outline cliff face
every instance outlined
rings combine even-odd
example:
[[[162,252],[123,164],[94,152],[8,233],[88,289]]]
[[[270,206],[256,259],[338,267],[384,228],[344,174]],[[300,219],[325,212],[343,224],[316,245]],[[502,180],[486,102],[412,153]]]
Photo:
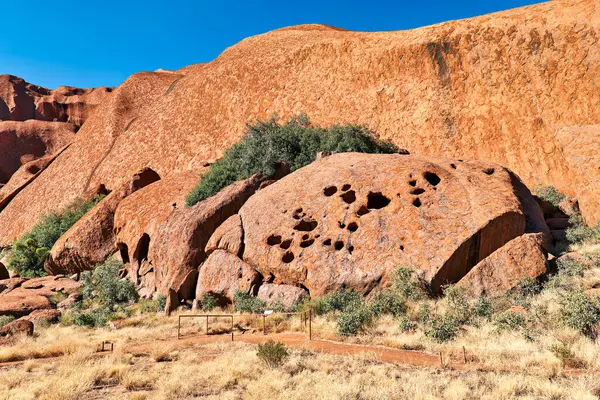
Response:
[[[172,173],[195,169],[221,156],[224,150],[239,139],[247,122],[277,115],[283,119],[300,112],[306,113],[315,124],[363,123],[414,154],[485,160],[513,169],[528,185],[548,184],[577,197],[582,189],[578,158],[569,154],[570,149],[579,149],[577,133],[567,147],[557,136],[564,127],[600,124],[600,5],[594,0],[553,1],[552,2],[409,31],[370,33],[359,33],[315,25],[286,28],[243,40],[210,63],[191,66],[179,71],[135,74],[119,87],[89,116],[73,144],[12,200],[0,214],[0,244],[6,244],[29,228],[45,212],[68,205],[73,199],[102,184],[111,190],[146,166],[164,177]],[[597,196],[584,195],[581,206],[588,223],[600,218]],[[586,179],[595,180],[600,174],[596,165]]]

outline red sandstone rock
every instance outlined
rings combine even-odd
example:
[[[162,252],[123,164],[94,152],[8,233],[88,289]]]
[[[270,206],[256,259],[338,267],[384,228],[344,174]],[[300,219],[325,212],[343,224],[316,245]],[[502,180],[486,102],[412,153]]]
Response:
[[[59,310],[53,309],[45,309],[41,310],[36,310],[32,312],[28,315],[19,319],[20,320],[31,321],[29,322],[36,323],[42,322],[47,323],[53,323],[58,322],[62,314]]]
[[[253,285],[257,284],[260,280],[260,275],[249,265],[234,255],[226,251],[218,249],[214,251],[202,265],[199,272],[198,283],[195,295],[198,300],[208,293],[215,295],[220,298],[232,303],[234,295],[238,291],[249,292]]]
[[[20,335],[33,336],[34,326],[32,322],[27,320],[19,319],[20,320],[13,321],[4,326],[0,328],[0,337],[10,337]]]
[[[57,153],[65,146],[72,142],[75,138],[74,129],[72,125],[64,123],[55,123],[38,121],[16,122],[9,121],[5,122],[0,122],[0,183],[7,183],[15,172],[22,166],[47,155],[51,155]],[[37,167],[33,164],[28,166],[32,171]]]
[[[301,302],[307,295],[307,292],[301,288],[295,286],[271,284],[266,283],[261,285],[256,296],[270,306],[276,304],[282,304],[286,309],[290,309]]]
[[[5,245],[28,230],[43,213],[64,206],[99,183],[113,189],[142,167],[151,167],[163,177],[178,171],[194,170],[216,159],[242,136],[246,122],[278,115],[283,119],[304,111],[316,125],[328,126],[338,123],[363,123],[413,154],[484,160],[510,168],[531,188],[539,183],[550,184],[578,198],[587,221],[595,221],[600,214],[596,205],[598,191],[593,176],[584,176],[576,153],[585,149],[579,132],[573,151],[566,152],[556,128],[564,125],[581,126],[600,124],[600,52],[596,51],[600,13],[595,0],[558,0],[499,13],[400,32],[350,32],[319,25],[292,27],[249,38],[231,47],[212,62],[188,67],[175,73],[162,72],[135,74],[120,86],[87,118],[74,144],[39,177],[18,194],[0,215],[0,245]]]
[[[223,224],[218,227],[210,238],[206,246],[205,252],[209,255],[214,251],[218,249],[226,250],[232,254],[240,257],[242,256],[243,242],[243,229],[240,217],[236,213],[226,220]]]
[[[180,302],[176,291],[172,289],[169,289],[167,293],[166,303],[165,308],[165,315],[170,316],[173,311],[177,310],[180,304]]]
[[[67,309],[71,307],[76,303],[82,299],[82,295],[78,293],[71,293],[66,299],[58,303],[57,306],[58,309]]]
[[[459,281],[472,267],[511,240],[525,233],[526,217],[509,172],[497,165],[479,162],[465,162],[398,155],[373,155],[347,153],[333,155],[294,172],[276,183],[258,192],[248,200],[239,212],[243,224],[244,250],[243,259],[265,276],[273,275],[273,283],[307,287],[312,296],[319,296],[345,287],[368,294],[377,284],[387,285],[393,271],[402,266],[416,268],[436,292],[445,284]]]
[[[40,295],[35,295],[27,291],[13,291],[0,295],[0,315],[10,315],[18,317],[30,314],[33,311],[40,309],[51,309],[51,304],[47,297]]]
[[[115,244],[114,219],[115,211],[122,200],[132,193],[154,182],[160,178],[155,172],[149,169],[145,169],[133,175],[130,181],[109,194],[59,238],[51,250],[50,255],[44,267],[47,272],[54,274],[76,273],[93,269],[97,264],[102,262],[117,251]]]
[[[10,278],[9,275],[9,273],[4,264],[0,262],[0,280],[5,280]],[[2,291],[1,289],[0,292]]]
[[[159,293],[166,293],[171,287],[177,292],[191,271],[196,271],[206,257],[204,250],[210,237],[218,227],[228,218],[237,212],[244,203],[258,188],[262,180],[258,174],[246,180],[234,183],[215,195],[189,208],[179,208],[173,211],[167,219],[157,230],[157,237],[151,239],[148,260],[154,267],[154,277],[153,281]]]
[[[544,241],[541,234],[526,234],[512,240],[480,262],[463,278],[459,281],[458,285],[467,288],[473,297],[478,297],[482,295],[493,296],[499,296],[514,288],[519,281],[527,277],[535,279],[547,273],[546,255],[544,249]]]

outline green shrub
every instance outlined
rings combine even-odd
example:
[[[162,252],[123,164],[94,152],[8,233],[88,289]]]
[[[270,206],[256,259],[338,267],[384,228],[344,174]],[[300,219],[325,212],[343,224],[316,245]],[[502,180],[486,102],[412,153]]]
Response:
[[[98,195],[88,201],[84,202],[78,200],[65,210],[59,213],[54,212],[42,217],[39,223],[34,226],[30,232],[25,234],[19,239],[14,242],[11,253],[8,260],[8,267],[17,272],[24,277],[37,277],[45,275],[44,268],[44,263],[51,249],[58,239],[69,229],[86,213],[103,199],[104,195]]]
[[[495,317],[493,323],[498,331],[498,332],[509,331],[525,328],[526,324],[525,316],[521,313],[508,310]]]
[[[407,333],[416,331],[418,327],[418,323],[417,322],[412,320],[407,316],[406,315],[401,317],[400,316],[399,323],[400,330]]]
[[[600,224],[595,227],[590,227],[586,225],[581,214],[573,214],[569,219],[570,226],[566,230],[566,237],[568,242],[573,244],[577,244],[589,240],[596,239],[600,237]]]
[[[536,280],[532,278],[527,276],[519,280],[512,291],[514,303],[526,307],[530,305],[531,299],[541,291],[541,286]]]
[[[309,164],[315,160],[316,153],[321,151],[336,152],[391,153],[398,151],[391,143],[378,140],[371,131],[363,127],[354,125],[334,126],[328,129],[312,126],[307,117],[300,115],[281,125],[276,119],[247,126],[246,133],[240,142],[232,146],[225,154],[223,158],[215,163],[186,198],[187,205],[191,206],[217,193],[222,189],[236,181],[248,178],[257,172],[267,177],[275,175],[277,162],[287,162],[293,171]]]
[[[458,324],[465,324],[471,319],[472,311],[467,295],[466,289],[462,287],[453,285],[448,287],[444,290],[444,294],[449,306],[448,313]]]
[[[557,207],[561,202],[567,198],[567,196],[560,192],[553,186],[546,186],[538,185],[534,190],[534,194],[538,197],[542,199],[547,201],[553,205]]]
[[[210,293],[205,293],[200,300],[200,306],[203,311],[209,312],[213,310],[213,309],[217,307],[218,300],[217,297]]]
[[[0,328],[15,320],[15,317],[13,316],[3,315],[5,316],[0,316]]]
[[[337,331],[340,336],[350,336],[356,334],[372,323],[373,315],[369,309],[363,304],[355,307],[349,307],[342,312],[337,319]]]
[[[242,313],[251,313],[255,314],[264,312],[265,308],[265,303],[258,298],[251,295],[246,292],[239,291],[235,293],[233,300],[234,300],[234,311]]]
[[[398,295],[407,300],[411,300],[416,301],[425,298],[427,294],[422,284],[414,278],[414,271],[409,268],[399,268],[394,272],[393,281],[393,289]]]
[[[573,287],[573,278],[582,276],[587,266],[582,262],[573,258],[562,258],[557,263],[557,273],[550,277],[546,285],[547,288],[563,289],[569,289]]]
[[[491,302],[484,296],[480,296],[476,302],[473,308],[473,314],[481,318],[483,318],[490,321],[493,313],[493,307]]]
[[[454,339],[458,333],[460,324],[453,316],[447,313],[441,317],[435,317],[430,320],[430,324],[428,328],[426,328],[424,332],[426,336],[438,342],[445,342]]]
[[[90,310],[70,310],[61,316],[61,324],[66,325],[70,325],[94,327],[103,327],[111,320],[115,318],[114,313],[105,307],[100,307]]]
[[[111,311],[113,306],[117,304],[136,302],[139,297],[132,282],[126,279],[119,279],[119,271],[122,267],[121,262],[110,260],[98,266],[93,272],[88,271],[84,272],[82,276],[84,284],[83,287],[83,293],[84,299],[97,302]]]
[[[162,294],[159,294],[157,297],[157,312],[164,312],[166,307],[166,295]]]
[[[343,311],[350,307],[354,307],[358,305],[363,305],[364,301],[362,294],[343,289],[335,292],[321,298],[315,300],[313,304],[313,310],[316,315],[321,315],[336,311]]]
[[[138,301],[137,308],[140,313],[155,313],[159,311],[158,308],[158,304],[157,300],[141,299]]]
[[[593,299],[587,294],[580,290],[566,291],[562,294],[561,305],[561,315],[563,323],[567,326],[574,329],[587,336],[594,337],[595,333],[593,328],[600,322],[600,305],[597,299]]]
[[[280,342],[276,342],[272,340],[268,340],[267,342],[258,345],[257,355],[260,360],[266,365],[270,368],[275,368],[281,366],[286,360],[289,356],[289,352],[284,344]]]
[[[375,294],[369,304],[371,311],[375,317],[380,315],[387,314],[398,317],[406,312],[406,307],[405,300],[396,294],[396,292],[392,290],[386,289]]]

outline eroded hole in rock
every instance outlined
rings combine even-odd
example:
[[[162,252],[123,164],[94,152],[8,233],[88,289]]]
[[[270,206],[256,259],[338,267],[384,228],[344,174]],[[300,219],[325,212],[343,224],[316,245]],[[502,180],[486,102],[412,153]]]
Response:
[[[310,240],[305,240],[300,243],[300,247],[305,248],[309,247],[313,244],[315,240],[313,239],[308,239]]]
[[[281,242],[280,247],[280,248],[285,249],[289,249],[290,245],[291,247],[292,239],[288,239]]]
[[[453,163],[450,164],[451,168],[456,169],[457,169],[457,166]]]
[[[400,247],[401,252],[402,251],[404,251],[404,247],[402,244]]]
[[[414,195],[418,195],[423,193],[426,191],[422,188],[415,188],[410,191],[410,194]]]
[[[417,199],[414,199],[412,204],[416,207],[418,208],[421,207],[422,204],[419,198],[415,198]]]
[[[337,192],[337,187],[335,186],[329,186],[324,189],[323,192],[325,196],[329,197],[333,195]]]
[[[364,205],[362,205],[356,213],[359,217],[368,214],[370,212],[368,208]]]
[[[310,219],[303,219],[295,225],[293,229],[299,231],[309,232],[313,230],[317,227],[318,224],[316,220]]]
[[[304,234],[302,237],[303,240],[306,240],[310,237],[309,236],[308,234]]]
[[[342,241],[336,241],[334,245],[335,250],[336,250],[340,251],[339,250],[343,249],[344,245],[344,242]]]
[[[124,243],[118,243],[117,246],[118,247],[123,264],[126,264],[130,262],[128,251],[128,246]]]
[[[339,221],[338,220],[338,224],[339,228],[343,229],[347,226],[345,224]]]
[[[132,183],[134,190],[138,190],[147,186],[150,184],[160,180],[161,179],[160,175],[153,170],[149,168],[145,168],[144,170],[140,172],[135,175]]]
[[[355,191],[351,190],[344,193],[340,196],[343,200],[344,202],[348,204],[352,204],[356,199],[356,196]]]
[[[39,166],[35,165],[32,165],[27,168],[27,172],[33,175],[38,173],[41,169]]]
[[[342,191],[344,191],[344,192],[349,190],[351,187],[351,185],[349,184],[344,184],[342,187]]]
[[[358,227],[358,224],[356,222],[352,222],[348,225],[347,229],[352,232],[353,232],[357,231]]]
[[[380,209],[385,207],[390,203],[390,199],[385,196],[380,192],[369,192],[368,196],[367,208],[370,209]]]
[[[330,246],[332,242],[332,240],[328,238],[329,239],[324,240],[323,243],[324,246]]]
[[[348,250],[351,255],[354,250],[354,245],[353,247],[352,245],[348,247]]]
[[[294,256],[293,252],[289,251],[282,256],[282,262],[287,263],[289,263],[293,261],[294,260]]]
[[[282,239],[280,235],[272,235],[267,238],[267,244],[271,246],[273,246],[281,243],[281,239]]]
[[[492,175],[495,171],[495,169],[493,168],[487,168],[483,170],[484,173],[488,175]]]
[[[414,187],[415,185],[416,187],[417,181],[415,180],[411,180],[407,183],[409,183],[409,185]]]
[[[423,175],[423,176],[431,185],[435,186],[440,183],[441,179],[438,175],[432,172],[425,172]]]
[[[138,242],[136,249],[134,253],[134,261],[138,263],[138,266],[143,260],[147,260],[148,256],[149,246],[150,242],[150,238],[148,234],[144,233]]]
[[[293,214],[293,218],[297,220],[301,219],[302,217],[301,212],[302,214],[303,209],[301,208],[299,208],[295,210]]]
[[[318,238],[320,237],[320,234],[317,234],[313,237]]]

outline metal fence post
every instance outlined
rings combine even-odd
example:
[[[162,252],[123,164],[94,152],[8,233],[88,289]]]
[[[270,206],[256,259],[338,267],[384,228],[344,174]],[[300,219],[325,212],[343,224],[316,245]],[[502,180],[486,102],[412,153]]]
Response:
[[[312,309],[310,309],[309,312],[309,341],[312,340]]]

